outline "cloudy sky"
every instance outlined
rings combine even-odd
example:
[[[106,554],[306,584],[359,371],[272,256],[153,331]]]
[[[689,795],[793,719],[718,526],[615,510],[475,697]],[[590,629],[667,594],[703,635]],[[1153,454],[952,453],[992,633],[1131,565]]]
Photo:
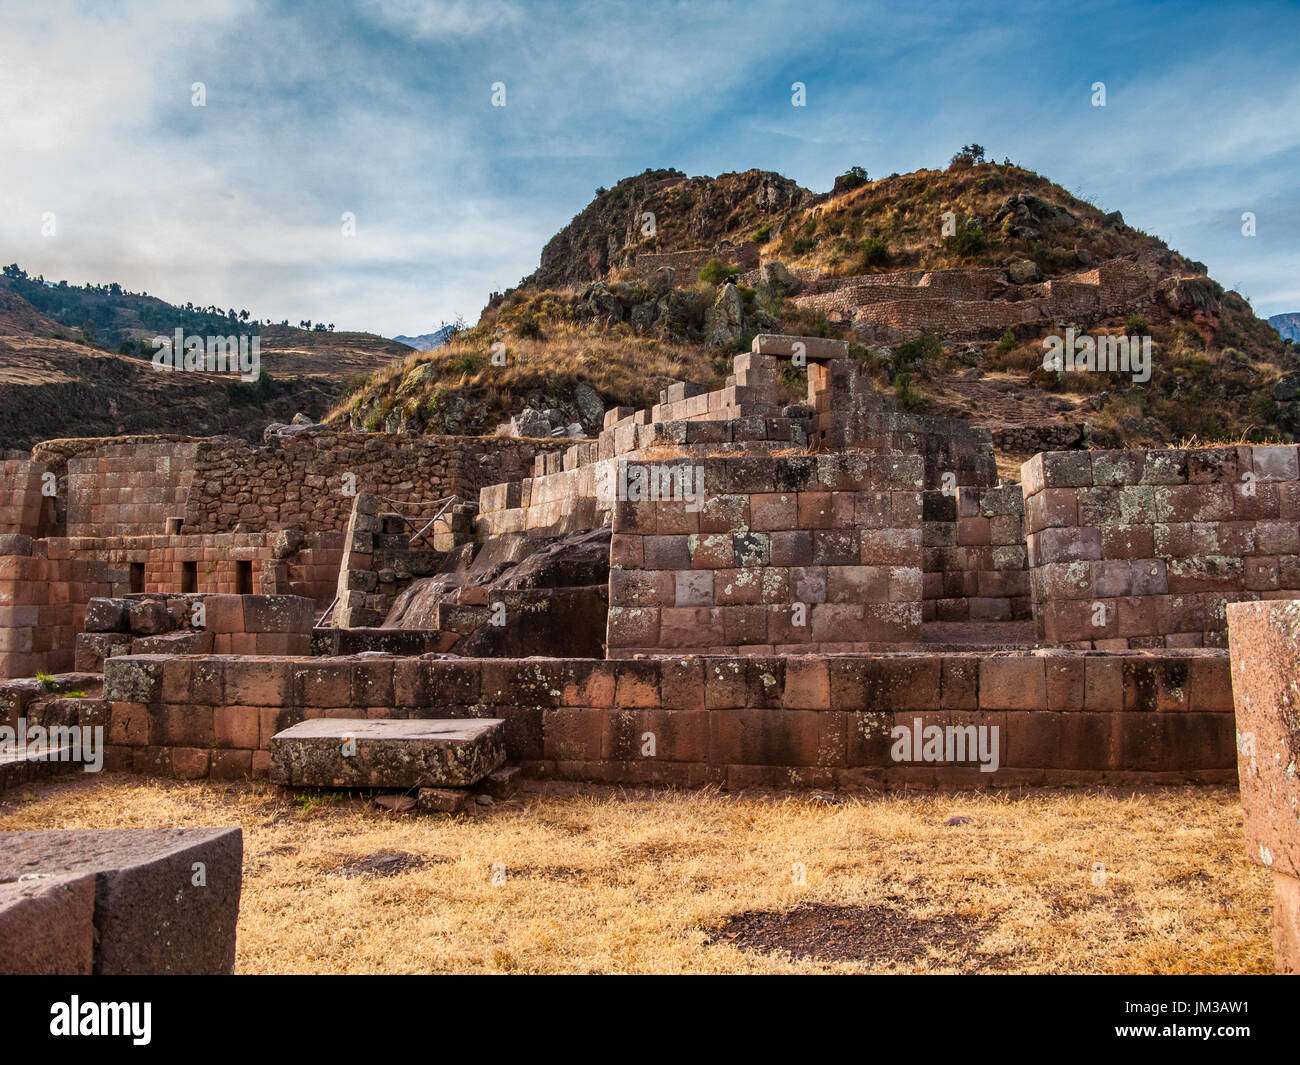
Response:
[[[838,3],[471,0],[358,0],[354,3],[149,0],[119,4],[0,0],[0,259],[55,280],[117,282],[177,302],[234,306],[273,320],[309,318],[387,334],[427,332],[460,314],[473,321],[489,295],[535,269],[542,244],[590,201],[595,189],[652,166],[705,174],[765,167],[821,191],[852,164],[876,176],[943,164],[969,140],[1045,175],[1208,265],[1214,278],[1245,293],[1261,315],[1300,310],[1300,4],[1286,3]],[[807,107],[791,106],[794,81],[805,83]],[[1242,236],[1242,212],[1255,213],[1257,236]],[[1106,107],[1092,106],[1093,82],[1106,84]],[[492,107],[493,83],[504,82],[506,107]],[[342,236],[344,212],[355,214],[356,236]],[[193,107],[194,82],[203,82],[207,106]],[[54,235],[41,233],[45,215],[54,213]]]

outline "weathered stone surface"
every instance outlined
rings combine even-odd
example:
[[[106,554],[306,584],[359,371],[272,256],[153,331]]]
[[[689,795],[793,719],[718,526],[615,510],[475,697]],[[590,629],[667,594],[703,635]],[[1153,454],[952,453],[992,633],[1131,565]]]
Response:
[[[0,833],[0,884],[16,881],[26,874],[53,874],[57,876],[93,876],[95,953],[93,971],[97,974],[220,974],[234,971],[235,937],[242,878],[242,830],[235,828],[21,832]]]
[[[1280,972],[1300,973],[1300,803],[1300,699],[1297,695],[1297,679],[1300,675],[1300,599],[1228,604],[1227,613],[1238,748],[1238,772],[1247,850],[1250,859],[1273,870],[1275,876],[1274,939],[1276,965]]]
[[[1039,281],[1042,275],[1037,265],[1032,260],[1020,259],[1008,264],[1008,275],[1014,284],[1027,284]]]
[[[44,875],[35,879],[0,883],[0,975],[91,975],[93,963],[95,879],[93,875]]]
[[[128,612],[132,604],[125,599],[93,598],[88,602],[84,625],[85,632],[101,632],[108,633],[128,631]]]
[[[115,655],[130,654],[133,638],[129,633],[93,631],[77,634],[74,664],[77,671],[94,672],[102,672],[104,660]]]
[[[169,631],[173,626],[170,614],[164,602],[150,599],[130,602],[128,611],[129,625],[131,632],[143,635],[153,635]]]
[[[521,769],[517,766],[504,766],[487,775],[480,784],[484,791],[493,798],[498,800],[510,798],[518,792],[521,781]]]
[[[472,797],[468,791],[451,788],[421,788],[417,795],[417,805],[419,809],[430,812],[449,813],[459,812],[466,808]]]
[[[504,719],[425,720],[377,719],[321,719],[306,720],[276,734],[271,740],[271,782],[291,786],[346,787],[467,787],[505,763]]]
[[[811,361],[848,357],[848,345],[846,341],[813,337],[791,336],[776,334],[760,334],[755,336],[751,346],[751,352],[787,358],[794,354],[796,342],[802,344],[806,358]]]
[[[31,536],[20,533],[5,533],[0,535],[0,556],[10,555],[23,556],[30,556],[32,552],[33,540]]]
[[[135,638],[130,641],[130,654],[156,654],[175,655],[212,653],[214,637],[212,632],[191,630]]]

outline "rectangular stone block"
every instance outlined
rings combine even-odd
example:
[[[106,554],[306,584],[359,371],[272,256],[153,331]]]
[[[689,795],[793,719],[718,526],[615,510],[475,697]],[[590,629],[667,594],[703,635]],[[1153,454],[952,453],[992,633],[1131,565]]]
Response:
[[[128,830],[9,832],[0,837],[0,882],[16,880],[25,874],[52,874],[57,877],[90,877],[94,883],[95,975],[182,974],[230,974],[235,963],[235,936],[242,880],[242,831],[238,828],[174,828],[158,830]]]
[[[504,719],[494,718],[450,720],[356,719],[320,719],[304,721],[276,734],[271,741],[271,781],[280,785],[326,787],[468,787],[505,763]]]

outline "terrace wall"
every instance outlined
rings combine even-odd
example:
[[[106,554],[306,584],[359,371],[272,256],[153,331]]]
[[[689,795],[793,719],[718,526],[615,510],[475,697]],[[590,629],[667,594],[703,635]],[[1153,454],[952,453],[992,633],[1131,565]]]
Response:
[[[358,432],[312,427],[302,431],[273,435],[265,446],[256,446],[227,436],[200,440],[164,437],[48,442],[35,450],[62,479],[60,491],[67,499],[66,533],[75,537],[160,535],[168,532],[168,519],[181,519],[180,533],[273,532],[294,527],[309,532],[344,532],[356,492],[368,492],[405,501],[429,501],[454,494],[473,501],[483,485],[518,479],[528,474],[536,455],[569,447],[569,440],[532,440]],[[0,496],[0,523],[7,516]],[[5,466],[0,474],[16,475]]]
[[[165,776],[224,779],[266,775],[273,734],[307,718],[499,717],[505,719],[508,757],[532,775],[635,784],[755,786],[1005,786],[1107,782],[1229,782],[1236,777],[1231,688],[1224,651],[1113,654],[1053,652],[925,655],[677,658],[625,661],[533,659],[275,659],[128,657],[107,662],[105,698],[112,701],[106,767]],[[893,759],[891,729],[924,725],[997,727],[999,769],[990,773],[968,764],[902,763]]]
[[[93,597],[104,597],[127,592],[127,573],[110,568],[110,564],[102,559],[75,558],[58,548],[57,542],[14,536],[7,542],[5,555],[0,555],[0,678],[33,677],[37,672],[60,673],[73,670],[75,654],[75,635],[82,630],[87,602]]]

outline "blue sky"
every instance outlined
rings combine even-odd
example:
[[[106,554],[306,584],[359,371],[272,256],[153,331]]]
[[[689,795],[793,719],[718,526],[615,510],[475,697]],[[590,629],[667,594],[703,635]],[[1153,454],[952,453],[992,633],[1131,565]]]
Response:
[[[115,5],[0,0],[0,259],[56,279],[116,282],[175,301],[247,308],[257,317],[322,320],[388,334],[426,332],[461,313],[472,322],[489,296],[535,269],[541,246],[604,186],[651,166],[708,175],[760,166],[821,191],[852,164],[876,176],[942,165],[967,141],[1040,172],[1207,264],[1214,278],[1245,293],[1261,315],[1300,310],[1300,5],[1294,3],[910,3],[537,3],[518,0],[360,0],[356,3],[144,2]],[[807,107],[791,106],[791,84],[806,84]],[[506,107],[491,106],[492,83],[506,83]],[[1107,106],[1092,107],[1092,84],[1105,82]],[[1256,213],[1257,236],[1241,235],[1244,211]],[[341,236],[342,213],[356,214],[356,236]],[[192,83],[205,83],[206,107],[192,107]],[[46,212],[55,214],[55,235],[41,235]]]

